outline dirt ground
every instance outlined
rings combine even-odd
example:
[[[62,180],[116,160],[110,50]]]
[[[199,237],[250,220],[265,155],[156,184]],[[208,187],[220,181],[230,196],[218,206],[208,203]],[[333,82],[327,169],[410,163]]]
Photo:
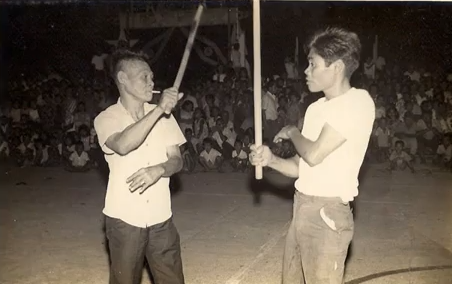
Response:
[[[105,244],[102,213],[105,191],[105,179],[96,171],[78,174],[66,172],[60,169],[12,169],[3,167],[0,173],[0,284],[108,284],[108,256]],[[276,284],[280,282],[281,260],[285,231],[290,218],[292,203],[292,181],[273,173],[265,173],[264,181],[257,181],[245,174],[229,174],[199,173],[192,175],[181,175],[172,181],[174,218],[180,232],[183,251],[184,270],[187,284]],[[387,174],[372,168],[366,171],[361,181],[360,195],[355,202],[355,235],[347,265],[346,278],[348,284],[369,283],[380,284],[448,284],[452,283],[452,174],[435,172],[429,175],[405,173]],[[142,283],[149,284],[148,272],[144,270]],[[260,204],[254,204],[255,196],[260,196]]]

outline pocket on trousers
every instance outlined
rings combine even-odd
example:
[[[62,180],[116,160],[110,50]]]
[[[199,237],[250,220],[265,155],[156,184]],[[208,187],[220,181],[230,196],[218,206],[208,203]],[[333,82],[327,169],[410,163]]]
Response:
[[[327,204],[322,207],[319,211],[320,216],[325,225],[329,227],[332,230],[338,233],[349,230],[353,230],[353,216],[350,208],[348,204],[337,203],[333,204]]]

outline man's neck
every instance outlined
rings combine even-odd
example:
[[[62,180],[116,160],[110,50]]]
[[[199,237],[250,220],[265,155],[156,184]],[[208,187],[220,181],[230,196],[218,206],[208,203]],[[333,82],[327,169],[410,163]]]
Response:
[[[129,95],[121,95],[120,97],[120,101],[123,106],[131,116],[135,119],[140,119],[143,117],[144,113],[144,102],[136,100],[135,98]]]
[[[323,91],[327,100],[330,100],[341,96],[348,92],[351,88],[349,80],[346,78],[345,77],[342,81],[338,82],[328,89]]]

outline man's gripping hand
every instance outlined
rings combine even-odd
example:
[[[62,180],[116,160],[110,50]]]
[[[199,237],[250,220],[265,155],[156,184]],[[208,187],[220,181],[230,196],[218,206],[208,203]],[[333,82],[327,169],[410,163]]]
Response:
[[[177,88],[173,87],[170,88],[166,89],[165,89],[162,94],[160,100],[158,104],[159,107],[163,109],[166,114],[171,114],[172,110],[176,106],[178,101],[183,97],[183,93],[179,93]]]
[[[260,166],[265,167],[269,165],[270,163],[274,158],[273,154],[268,146],[264,145],[260,146],[257,147],[257,146],[253,144],[250,148],[251,152],[249,156],[250,163],[254,166]]]

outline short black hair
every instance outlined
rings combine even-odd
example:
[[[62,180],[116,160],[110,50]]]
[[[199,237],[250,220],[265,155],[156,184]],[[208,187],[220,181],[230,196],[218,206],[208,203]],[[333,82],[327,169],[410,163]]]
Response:
[[[357,34],[346,29],[334,27],[329,27],[315,33],[307,43],[305,46],[305,52],[308,53],[312,50],[325,60],[327,66],[338,60],[342,60],[345,66],[345,70],[346,76],[350,77],[359,66],[361,50],[361,43]]]
[[[141,61],[147,63],[145,57],[139,53],[133,52],[129,50],[123,50],[119,49],[112,54],[112,65],[111,67],[112,73],[111,75],[115,81],[116,83],[117,79],[117,74],[121,71],[122,71],[124,67],[124,63],[132,61]]]
[[[402,146],[400,147],[404,148],[405,144],[404,141],[400,140],[399,140],[395,142],[395,146],[400,145]]]

